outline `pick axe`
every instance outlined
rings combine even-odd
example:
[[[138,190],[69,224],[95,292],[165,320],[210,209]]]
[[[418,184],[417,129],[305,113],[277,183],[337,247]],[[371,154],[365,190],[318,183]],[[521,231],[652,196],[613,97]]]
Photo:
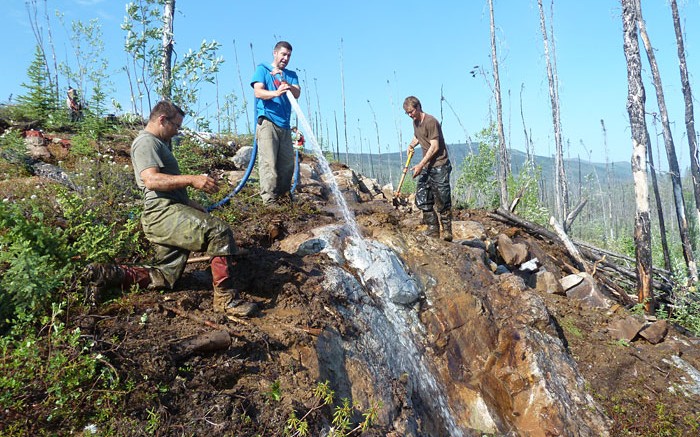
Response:
[[[407,159],[405,165],[403,169],[401,178],[399,182],[398,187],[394,193],[394,197],[392,201],[393,206],[399,206],[400,191],[406,176],[407,172],[409,168],[410,162],[413,156],[415,149],[411,149],[408,153]]]

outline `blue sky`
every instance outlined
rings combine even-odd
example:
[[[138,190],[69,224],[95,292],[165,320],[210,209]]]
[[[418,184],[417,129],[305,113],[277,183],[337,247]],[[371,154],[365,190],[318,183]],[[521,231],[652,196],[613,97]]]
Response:
[[[483,75],[471,76],[468,72],[481,65],[491,82],[489,15],[487,0],[421,2],[409,0],[335,2],[312,0],[293,3],[238,1],[177,1],[174,48],[181,54],[207,40],[215,40],[222,44],[220,55],[226,59],[219,74],[219,96],[232,92],[252,100],[252,89],[248,86],[255,62],[270,62],[273,44],[279,39],[289,40],[295,47],[289,67],[298,71],[303,87],[299,103],[311,120],[320,108],[322,131],[317,136],[329,136],[335,144],[335,118],[338,122],[341,152],[345,149],[341,84],[341,45],[347,119],[347,133],[350,151],[368,150],[385,152],[405,149],[412,135],[412,126],[401,107],[404,97],[414,95],[421,99],[425,111],[441,118],[447,143],[464,142],[467,135],[473,139],[496,113],[491,87]],[[605,120],[609,160],[629,162],[632,149],[626,105],[627,84],[619,1],[593,0],[589,2],[557,1],[554,6],[554,40],[560,87],[562,132],[567,156],[603,162],[606,156],[600,120]],[[508,142],[513,149],[525,150],[520,104],[521,87],[525,123],[538,155],[550,155],[555,151],[545,59],[536,0],[494,0],[504,123]],[[675,39],[669,6],[663,0],[642,0],[643,11],[660,66],[678,156],[686,166],[688,154]],[[63,12],[66,21],[100,19],[116,97],[126,109],[130,108],[127,77],[120,69],[125,63],[123,23],[125,0],[47,0],[48,10]],[[4,13],[0,23],[0,38],[5,41],[0,86],[0,102],[6,102],[9,96],[23,93],[27,67],[32,60],[35,43],[24,0],[3,0]],[[699,1],[679,0],[692,87],[697,96],[700,91],[694,73],[700,71]],[[66,31],[54,20],[51,28],[60,60],[71,52]],[[644,55],[648,112],[657,112],[655,95]],[[216,91],[213,86],[202,90],[200,101],[204,107],[215,108]],[[234,53],[234,39],[245,90],[241,89]],[[440,101],[441,90],[456,114]],[[239,131],[246,124],[244,118],[239,120]],[[550,1],[544,1],[548,19]],[[649,124],[653,143],[655,134],[653,125]],[[38,0],[41,18],[44,1]]]

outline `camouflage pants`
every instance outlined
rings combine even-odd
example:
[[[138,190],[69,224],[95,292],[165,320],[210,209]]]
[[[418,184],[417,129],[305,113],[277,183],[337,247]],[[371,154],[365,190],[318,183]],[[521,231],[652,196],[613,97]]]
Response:
[[[260,183],[260,194],[264,203],[271,203],[281,197],[288,195],[291,186],[294,169],[294,156],[292,144],[291,130],[281,128],[265,118],[261,120],[257,127],[257,139],[259,159],[258,168]]]
[[[237,250],[233,232],[225,222],[207,213],[183,204],[176,203],[168,199],[155,199],[145,202],[144,209],[141,220],[146,238],[156,246],[156,254],[155,263],[151,267],[159,271],[162,275],[165,282],[164,286],[171,289],[182,274],[191,251],[203,252],[211,256],[229,256],[235,254]]]
[[[450,176],[452,168],[449,160],[445,165],[437,167],[428,168],[424,168],[418,177],[417,184],[415,202],[417,207],[423,211],[431,211],[437,203],[437,212],[441,214],[451,209],[451,199]]]

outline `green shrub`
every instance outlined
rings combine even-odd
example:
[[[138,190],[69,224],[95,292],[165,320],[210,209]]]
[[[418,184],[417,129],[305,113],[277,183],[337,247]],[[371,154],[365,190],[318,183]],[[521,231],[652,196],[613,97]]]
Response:
[[[54,292],[60,288],[65,281],[73,272],[73,266],[70,260],[74,254],[68,243],[67,234],[60,228],[48,226],[44,223],[45,216],[35,202],[16,203],[2,202],[0,206],[0,272],[3,276],[0,280],[0,316],[4,320],[18,313],[42,313],[48,306]]]
[[[376,422],[378,415],[378,411],[382,406],[382,402],[375,402],[368,408],[362,412],[362,416],[363,420],[353,426],[352,418],[356,413],[360,412],[360,405],[356,403],[351,403],[348,398],[343,398],[340,405],[336,405],[332,412],[332,426],[328,434],[329,437],[345,437],[353,435],[359,435],[371,429]],[[315,388],[313,393],[314,399],[314,405],[299,419],[295,411],[291,411],[282,435],[286,436],[309,436],[309,426],[306,418],[312,413],[333,404],[335,393],[330,387],[329,380],[322,383],[320,381]]]
[[[51,434],[52,430],[67,434],[82,429],[88,419],[93,423],[105,422],[111,415],[112,408],[120,398],[117,390],[118,377],[111,366],[107,366],[102,356],[91,350],[93,344],[86,340],[79,329],[68,330],[61,321],[62,307],[54,303],[51,314],[41,319],[42,329],[37,332],[30,318],[16,324],[10,333],[0,338],[0,407],[4,412],[4,423],[0,424],[0,434],[12,429],[19,435],[35,435],[38,430]],[[28,416],[39,420],[26,422]]]
[[[700,295],[697,284],[685,285],[686,281],[685,277],[679,277],[685,273],[676,275],[674,283],[679,284],[674,289],[671,296],[672,307],[669,313],[669,320],[682,326],[690,331],[695,335],[700,335]]]
[[[96,143],[95,139],[88,135],[84,133],[79,133],[71,138],[71,153],[78,156],[83,157],[92,157],[96,156],[98,152]]]
[[[471,153],[466,156],[460,167],[460,174],[455,185],[454,195],[457,205],[468,206],[472,208],[490,208],[497,207],[500,202],[496,168],[497,163],[496,154],[498,142],[494,125],[481,131],[477,136],[478,148],[477,154]]]
[[[26,147],[20,131],[13,129],[7,129],[0,137],[0,176],[4,179],[9,179],[10,177],[27,176],[30,174],[26,161]]]
[[[542,225],[546,226],[549,220],[549,212],[547,208],[540,203],[540,193],[538,180],[540,180],[542,171],[541,167],[532,165],[527,161],[517,175],[509,174],[508,183],[509,198],[513,200],[516,196],[520,196],[520,200],[516,209],[517,214],[526,219]]]

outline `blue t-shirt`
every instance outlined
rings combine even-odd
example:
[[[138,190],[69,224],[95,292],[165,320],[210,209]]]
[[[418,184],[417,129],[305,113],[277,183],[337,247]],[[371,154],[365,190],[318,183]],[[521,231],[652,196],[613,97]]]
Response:
[[[286,94],[269,100],[260,99],[256,99],[256,119],[261,116],[266,117],[276,125],[282,128],[287,129],[291,129],[290,120],[292,110],[290,102]],[[257,82],[263,83],[265,90],[276,90],[283,80],[292,85],[299,85],[297,73],[287,69],[283,69],[281,74],[273,77],[270,73],[273,67],[269,64],[259,64],[254,73],[251,83],[251,87]]]

